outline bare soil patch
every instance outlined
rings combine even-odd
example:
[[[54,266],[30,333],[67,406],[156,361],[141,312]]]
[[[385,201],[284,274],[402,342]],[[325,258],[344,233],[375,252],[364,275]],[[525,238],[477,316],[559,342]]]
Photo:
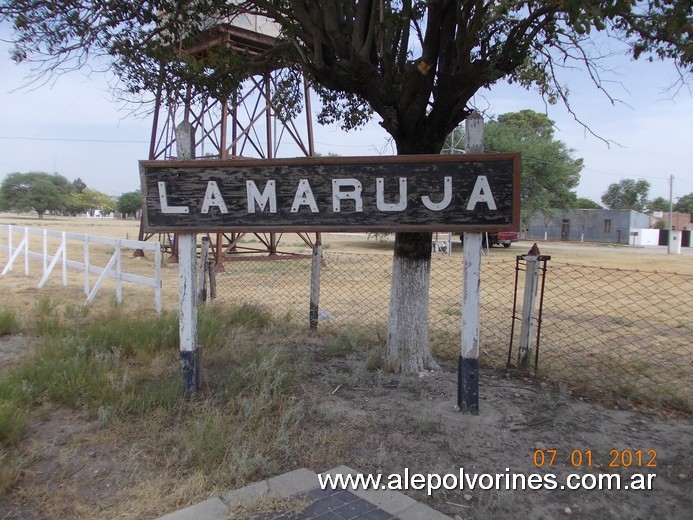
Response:
[[[406,377],[367,371],[362,356],[328,358],[317,351],[310,375],[303,387],[303,398],[313,403],[320,420],[305,419],[305,436],[314,440],[314,448],[282,472],[305,466],[320,472],[342,463],[366,472],[389,474],[421,473],[458,474],[462,467],[467,474],[556,474],[558,490],[437,490],[429,497],[424,491],[406,490],[407,494],[455,518],[476,519],[507,518],[688,518],[693,506],[691,463],[693,424],[687,417],[665,417],[636,410],[611,409],[581,400],[558,388],[510,378],[501,373],[484,372],[481,381],[481,415],[468,416],[452,411],[456,389],[456,374],[448,372],[423,373],[418,377]],[[154,438],[127,425],[105,427],[79,410],[55,408],[37,410],[23,442],[22,455],[24,462],[21,476],[0,502],[0,518],[154,518],[178,507],[193,504],[223,491],[196,473],[173,474],[167,463],[171,448],[166,438]],[[653,490],[566,490],[559,487],[570,474],[619,474],[625,483],[634,473],[653,473]],[[656,453],[656,467],[642,467],[652,456],[630,466],[609,467],[613,450]],[[554,464],[537,467],[533,460],[536,449],[557,451]],[[590,449],[592,466],[573,467],[579,453],[585,459]],[[171,493],[179,493],[174,502]]]
[[[470,474],[556,473],[558,490],[438,490],[431,496],[411,489],[404,492],[457,519],[513,518],[689,518],[693,507],[692,463],[693,423],[690,417],[666,415],[659,410],[636,410],[626,401],[617,409],[582,400],[565,389],[507,377],[503,372],[484,371],[481,380],[481,415],[475,418],[451,412],[456,390],[455,372],[426,373],[414,378],[367,371],[365,353],[331,357],[306,334],[306,341],[291,348],[312,350],[313,363],[298,397],[310,403],[318,416],[305,419],[305,436],[311,447],[281,472],[305,466],[319,472],[343,463],[366,472],[389,474],[420,473],[459,474],[461,467]],[[42,403],[32,410],[29,424],[12,463],[19,469],[14,483],[0,496],[0,519],[65,518],[151,518],[200,501],[224,490],[199,470],[182,470],[171,462],[180,444],[175,441],[178,417],[161,418],[162,430],[139,428],[139,424],[112,424],[97,413]],[[568,249],[546,245],[541,251],[559,261],[611,267],[649,269],[693,273],[689,256],[673,257],[620,247],[578,246]],[[636,473],[655,474],[652,490],[568,490],[559,488],[568,474],[619,474],[625,479]],[[74,223],[69,219],[27,219],[11,216],[8,221],[18,225],[39,226],[125,238],[136,236],[137,223],[100,220]],[[19,309],[31,309],[44,292],[36,290],[37,279],[24,279],[17,273],[1,282],[13,297],[6,303]],[[327,250],[391,255],[391,245],[359,237],[326,237]],[[15,336],[0,338],[0,376],[30,350],[31,339]],[[83,301],[79,285],[65,290],[55,281],[47,292],[64,307],[59,314],[77,313]],[[165,269],[167,308],[176,308],[176,268]],[[609,467],[614,451],[645,454],[639,463]],[[491,257],[514,259],[532,244],[522,243],[507,249],[492,249]],[[557,450],[553,466],[534,464],[535,450]],[[585,456],[590,449],[592,466],[572,467],[577,455]],[[651,453],[656,453],[655,468],[640,467],[652,460]],[[165,366],[177,364],[175,351]],[[97,305],[107,308],[111,305],[107,297]],[[456,247],[454,255],[461,260],[461,251]]]
[[[0,336],[0,378],[8,370],[16,365],[21,358],[29,352],[31,348],[32,340],[23,336],[17,335],[11,335],[9,336]]]

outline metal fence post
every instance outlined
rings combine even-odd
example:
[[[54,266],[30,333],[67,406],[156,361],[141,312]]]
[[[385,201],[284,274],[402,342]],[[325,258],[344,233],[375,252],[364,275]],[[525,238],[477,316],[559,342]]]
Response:
[[[522,370],[529,370],[530,362],[532,355],[532,332],[535,316],[536,300],[538,292],[540,268],[539,270],[540,254],[537,244],[534,244],[524,259],[526,263],[526,271],[520,334],[520,344],[518,360],[518,367]]]
[[[216,274],[216,269],[218,265],[216,260],[208,260],[208,266],[207,271],[209,279],[209,294],[212,301],[216,299],[217,295]]]
[[[210,241],[208,236],[206,236],[201,239],[200,269],[198,281],[198,303],[202,303],[206,302],[207,296],[207,281],[209,270],[209,266],[208,261]]]
[[[311,275],[309,319],[310,329],[312,330],[316,330],[318,325],[319,317],[320,283],[322,255],[322,246],[320,238],[318,238],[313,246],[311,265]]]

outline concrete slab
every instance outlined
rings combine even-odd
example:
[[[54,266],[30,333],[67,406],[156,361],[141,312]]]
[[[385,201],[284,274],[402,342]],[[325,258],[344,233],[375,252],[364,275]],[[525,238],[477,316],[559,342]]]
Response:
[[[164,516],[158,520],[227,520],[230,508],[246,505],[264,497],[280,499],[295,497],[309,501],[310,505],[304,512],[311,518],[317,513],[343,518],[344,515],[355,520],[450,520],[449,517],[397,491],[388,490],[362,489],[337,490],[321,489],[317,473],[303,468],[234,490],[227,491],[218,498],[214,498]],[[362,473],[347,466],[338,466],[320,475],[357,475]],[[271,518],[266,514],[260,514],[259,518]]]
[[[159,520],[198,520],[202,519],[209,520],[228,520],[229,510],[225,503],[219,498],[213,498],[192,506],[162,516]]]
[[[310,490],[319,486],[317,473],[307,469],[303,468],[272,478],[268,480],[269,492],[270,497],[282,498],[287,497]]]
[[[248,485],[242,488],[228,491],[222,494],[220,498],[229,508],[257,499],[268,494],[269,492],[269,486],[267,480],[266,480]]]

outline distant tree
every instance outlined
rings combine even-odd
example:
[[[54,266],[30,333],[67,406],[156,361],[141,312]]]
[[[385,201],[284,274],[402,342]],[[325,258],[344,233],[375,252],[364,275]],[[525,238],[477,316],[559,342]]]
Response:
[[[636,181],[632,179],[623,179],[616,183],[611,183],[600,199],[608,209],[630,209],[638,211],[645,211],[647,207],[648,196],[650,187],[650,183],[646,180],[642,179]]]
[[[590,199],[586,198],[578,197],[574,202],[573,207],[576,209],[600,209],[603,207],[596,202]]]
[[[68,2],[5,0],[0,3],[0,20],[11,23],[12,58],[30,63],[39,77],[87,65],[89,56],[102,55],[129,94],[162,92],[166,99],[187,99],[209,95],[218,100],[233,98],[244,78],[286,66],[276,106],[286,115],[300,111],[295,94],[305,87],[298,70],[302,70],[321,99],[323,106],[316,119],[322,123],[337,123],[346,129],[356,128],[378,113],[383,128],[391,135],[399,154],[439,154],[446,136],[470,114],[476,93],[505,79],[527,88],[536,87],[547,102],[567,101],[568,90],[560,70],[579,69],[604,91],[601,64],[604,48],[595,44],[589,34],[600,31],[625,44],[634,58],[665,59],[678,63],[684,82],[693,63],[693,51],[689,38],[690,0],[667,0],[643,3],[627,1],[421,0],[392,1],[374,0],[250,0],[242,1],[214,0],[178,1],[72,0]],[[385,364],[395,371],[413,373],[438,366],[430,353],[428,322],[432,233],[397,233],[395,238]],[[210,22],[235,20],[248,14],[265,16],[280,26],[280,38],[242,52],[229,44],[206,45],[210,40]]]
[[[567,147],[565,143],[554,138],[554,123],[546,115],[530,110],[503,114],[485,123],[484,134],[484,146],[486,152],[521,152],[522,156],[521,200],[523,221],[528,220],[532,215],[545,212],[551,209],[566,209],[573,206],[576,200],[576,196],[573,190],[579,182],[584,160],[572,157],[573,150]],[[457,130],[449,135],[443,148],[444,153],[448,151],[459,153],[464,150],[464,131]]]
[[[85,188],[80,192],[71,193],[72,206],[78,212],[91,212],[94,210],[103,210],[107,212],[111,212],[115,210],[116,204],[111,196],[90,188]]]
[[[82,193],[87,187],[86,183],[80,178],[79,177],[73,181],[72,184],[73,190],[77,193]]]
[[[69,202],[70,182],[64,177],[56,174],[52,175],[44,172],[30,172],[28,173],[12,173],[5,178],[0,186],[0,208],[13,211],[22,211],[33,210],[37,212],[39,219],[42,219],[46,211],[63,211]]]
[[[653,211],[664,211],[668,212],[670,208],[670,201],[662,197],[658,197],[648,202],[647,206],[648,210]]]
[[[693,192],[679,198],[673,208],[675,212],[676,211],[683,213],[688,213],[693,215]]]
[[[141,193],[138,189],[137,191],[129,192],[123,194],[118,197],[116,205],[117,211],[124,214],[126,216],[130,215],[134,216],[138,210],[140,210],[142,206],[141,197]]]

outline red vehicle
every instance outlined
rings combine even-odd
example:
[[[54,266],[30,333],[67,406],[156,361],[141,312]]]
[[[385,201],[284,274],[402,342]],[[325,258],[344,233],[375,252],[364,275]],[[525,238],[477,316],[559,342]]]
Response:
[[[486,244],[486,237],[488,237],[489,246],[491,247],[495,245],[501,245],[504,247],[510,247],[511,243],[518,241],[518,232],[514,231],[504,231],[502,232],[496,232],[484,234],[484,236],[482,239],[484,247]]]
[[[519,241],[518,232],[514,231],[503,231],[501,232],[490,232],[482,234],[482,247],[487,248],[487,238],[488,240],[488,247],[491,247],[495,245],[501,245],[507,248],[514,242]],[[460,234],[460,241],[464,238]]]

